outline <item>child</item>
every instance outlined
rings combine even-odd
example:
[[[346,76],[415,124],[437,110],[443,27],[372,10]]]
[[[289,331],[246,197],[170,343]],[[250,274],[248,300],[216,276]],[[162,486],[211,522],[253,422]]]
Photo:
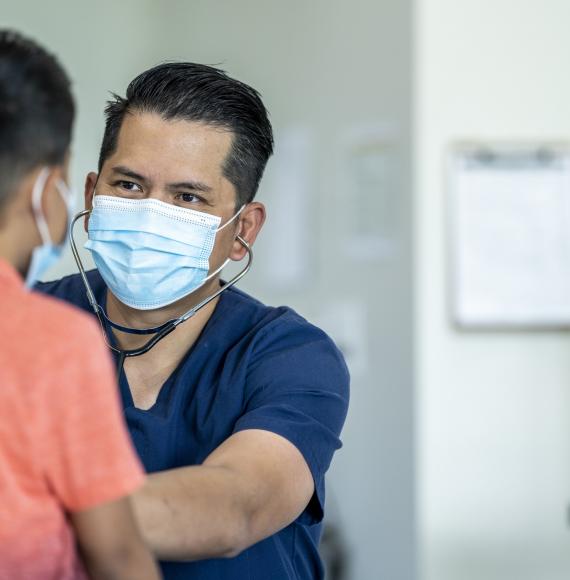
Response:
[[[148,580],[159,578],[157,568],[137,529],[127,496],[143,484],[143,473],[127,435],[120,410],[113,370],[98,329],[89,318],[63,303],[30,292],[27,288],[58,257],[69,219],[70,196],[66,185],[69,145],[74,113],[74,107],[67,76],[54,58],[35,43],[15,33],[0,30],[0,580],[74,580],[85,577]]]

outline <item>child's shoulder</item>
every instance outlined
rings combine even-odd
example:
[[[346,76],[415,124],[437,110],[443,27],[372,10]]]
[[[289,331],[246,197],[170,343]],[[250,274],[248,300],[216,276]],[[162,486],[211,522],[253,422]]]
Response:
[[[93,317],[75,307],[55,298],[37,293],[32,291],[21,293],[13,300],[5,318],[5,326],[4,345],[6,349],[16,351],[24,349],[33,359],[49,360],[53,368],[57,361],[68,360],[78,356],[89,356],[91,352],[103,350],[101,330]],[[11,340],[6,339],[11,336]]]

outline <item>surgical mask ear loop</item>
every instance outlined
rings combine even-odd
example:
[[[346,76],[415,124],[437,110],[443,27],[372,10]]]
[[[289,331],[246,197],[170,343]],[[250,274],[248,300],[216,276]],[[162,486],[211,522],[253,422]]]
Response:
[[[43,193],[49,174],[49,167],[44,167],[39,174],[34,185],[32,193],[32,208],[37,227],[41,237],[43,245],[47,245],[52,244],[51,236],[49,230],[42,208],[41,204]]]
[[[73,189],[68,186],[62,178],[57,181],[56,186],[60,195],[65,203],[68,216],[68,226],[72,219],[74,214],[75,204],[75,198]]]
[[[41,171],[36,180],[32,193],[32,208],[40,236],[44,245],[54,245],[41,204],[45,186],[49,175],[49,168],[45,166]],[[73,212],[73,194],[71,190],[63,180],[59,179],[56,183],[56,187],[58,192],[65,204],[67,213],[67,229],[68,231]],[[67,230],[64,239],[59,245],[65,242],[68,233]]]
[[[234,214],[232,218],[231,218],[224,224],[216,229],[216,233],[217,233],[224,229],[238,217],[246,207],[246,204],[243,204],[238,211]]]
[[[230,261],[230,258],[227,258],[222,264],[222,265],[213,272],[208,275],[202,282],[194,291],[198,290],[200,288],[224,269]],[[245,203],[228,221],[216,230],[216,234],[222,230],[236,219],[242,212],[246,205]],[[239,235],[235,238],[239,237]]]

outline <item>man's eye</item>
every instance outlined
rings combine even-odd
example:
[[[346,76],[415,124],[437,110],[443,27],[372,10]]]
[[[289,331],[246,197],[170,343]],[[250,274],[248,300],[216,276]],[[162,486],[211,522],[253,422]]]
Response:
[[[196,203],[202,201],[199,197],[194,194],[188,193],[180,193],[179,195],[178,193],[178,198],[182,201],[186,203]]]
[[[119,181],[115,183],[123,189],[132,192],[137,191],[141,191],[141,189],[139,185],[133,182],[122,180]]]

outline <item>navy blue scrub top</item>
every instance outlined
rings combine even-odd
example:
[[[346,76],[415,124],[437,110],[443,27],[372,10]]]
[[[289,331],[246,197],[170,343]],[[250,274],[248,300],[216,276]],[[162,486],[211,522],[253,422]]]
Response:
[[[161,562],[164,579],[230,580],[321,580],[324,574],[318,551],[325,496],[324,478],[334,453],[341,445],[339,437],[347,412],[349,393],[349,377],[342,355],[328,337],[289,308],[269,308],[236,288],[224,291],[200,337],[162,388],[154,405],[148,411],[135,408],[124,371],[118,380],[128,427],[138,453],[147,471],[152,472],[202,463],[212,451],[234,433],[248,429],[262,429],[281,435],[298,448],[309,466],[315,485],[315,493],[305,511],[288,527],[230,559],[213,559],[187,563]],[[37,290],[63,299],[92,314],[80,276],[72,275],[55,282],[39,284]],[[106,287],[98,272],[94,270],[87,274],[99,304],[106,303]]]

